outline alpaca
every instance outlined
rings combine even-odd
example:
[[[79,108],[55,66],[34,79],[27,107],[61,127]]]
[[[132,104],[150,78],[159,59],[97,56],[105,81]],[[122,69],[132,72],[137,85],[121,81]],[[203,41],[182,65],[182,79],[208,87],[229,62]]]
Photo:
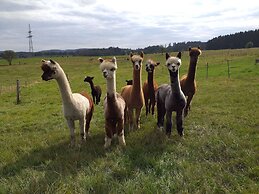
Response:
[[[62,99],[64,116],[67,122],[68,126],[70,130],[70,144],[72,148],[75,144],[75,125],[74,121],[79,120],[81,140],[82,143],[88,135],[89,129],[94,107],[92,100],[87,93],[72,93],[67,77],[60,65],[56,62],[52,60],[47,61],[42,59],[42,64],[41,69],[43,70],[42,79],[46,81],[53,79],[57,81],[60,91]]]
[[[124,99],[125,100],[127,109],[125,119],[125,124],[127,122],[129,124],[129,128],[130,130],[134,128],[135,127],[140,128],[140,116],[141,110],[144,104],[144,98],[141,81],[142,63],[144,55],[144,54],[142,51],[140,55],[133,55],[131,52],[130,56],[133,66],[133,85],[128,85],[122,88],[122,90],[121,94]],[[135,109],[135,122],[132,120],[134,120],[133,116],[134,112]]]
[[[119,144],[124,146],[126,145],[125,141],[124,132],[124,116],[126,104],[124,100],[121,95],[116,92],[116,76],[115,71],[116,73],[117,65],[116,58],[114,57],[113,56],[112,60],[105,60],[101,58],[99,58],[100,66],[100,68],[107,83],[107,94],[104,100],[104,108],[105,122],[105,126],[106,134],[104,147],[107,148],[111,145],[112,138],[115,134],[116,135],[118,136]]]
[[[176,113],[176,120],[177,130],[179,135],[182,136],[184,135],[183,120],[183,111],[186,104],[186,99],[182,91],[181,90],[179,79],[179,69],[181,65],[181,52],[179,52],[177,56],[178,57],[171,57],[167,52],[166,55],[166,63],[170,76],[170,84],[163,84],[158,88],[157,93],[157,123],[158,129],[163,130],[164,120],[164,116],[166,113],[166,133],[169,137],[171,135],[172,123],[172,112],[175,111]]]
[[[98,85],[94,85],[93,81],[94,77],[86,76],[84,80],[84,82],[88,82],[89,83],[91,88],[91,92],[94,104],[98,104],[97,105],[99,104],[102,92],[101,87]]]
[[[158,87],[158,85],[154,79],[154,75],[155,67],[159,65],[161,63],[157,62],[157,63],[150,59],[149,59],[146,64],[146,70],[148,74],[148,80],[144,82],[143,86],[143,90],[145,102],[146,112],[146,114],[147,116],[149,112],[150,114],[150,110],[152,107],[152,115],[154,115],[154,109],[156,101],[155,98],[155,93]]]
[[[133,84],[133,80],[126,80],[126,84],[128,85],[132,85]]]
[[[196,91],[196,83],[195,79],[196,67],[198,60],[198,58],[201,53],[200,47],[196,48],[189,48],[189,52],[190,60],[189,69],[187,75],[182,76],[181,80],[180,81],[181,88],[187,99],[187,103],[185,108],[184,110],[184,114],[185,118],[188,114],[189,109],[190,111],[190,105],[193,97]]]

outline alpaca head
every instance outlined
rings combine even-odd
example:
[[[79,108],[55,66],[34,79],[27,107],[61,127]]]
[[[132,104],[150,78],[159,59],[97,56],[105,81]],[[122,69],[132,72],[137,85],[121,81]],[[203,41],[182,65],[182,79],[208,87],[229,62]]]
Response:
[[[197,56],[201,55],[202,52],[201,51],[200,47],[194,48],[189,47],[189,56],[192,57],[199,57]]]
[[[176,57],[174,57],[170,56],[167,52],[166,55],[166,63],[167,67],[170,72],[177,72],[181,65],[181,52],[179,52]]]
[[[159,62],[157,62],[157,63],[150,59],[149,59],[146,64],[146,71],[149,73],[153,73],[156,66],[157,66],[161,63]]]
[[[62,71],[58,63],[50,59],[51,60],[47,61],[43,59],[42,58],[42,62],[41,69],[43,70],[42,79],[46,81],[53,79],[57,79],[60,75],[61,71]]]
[[[111,60],[105,60],[102,58],[100,58],[98,59],[100,63],[100,68],[103,73],[104,78],[109,79],[111,79],[115,77],[115,72],[117,68],[117,64],[116,59],[114,56]]]
[[[133,84],[133,80],[126,80],[127,85],[132,85]]]
[[[84,80],[84,82],[90,82],[88,83],[92,82],[93,78],[94,80],[94,77],[86,76]]]
[[[144,53],[141,51],[140,55],[133,55],[131,52],[130,54],[131,62],[132,60],[134,70],[140,71],[142,64],[143,59],[144,57]]]

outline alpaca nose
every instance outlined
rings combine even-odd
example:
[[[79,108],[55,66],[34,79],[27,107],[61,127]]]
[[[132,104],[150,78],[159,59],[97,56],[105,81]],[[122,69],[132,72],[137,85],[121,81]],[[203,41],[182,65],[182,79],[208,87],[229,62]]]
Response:
[[[106,79],[107,75],[108,75],[106,71],[105,72],[104,70],[103,75]]]

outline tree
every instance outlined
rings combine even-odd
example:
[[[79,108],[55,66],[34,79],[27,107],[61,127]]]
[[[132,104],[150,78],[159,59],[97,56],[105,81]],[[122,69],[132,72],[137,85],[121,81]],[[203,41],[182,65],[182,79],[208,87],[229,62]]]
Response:
[[[10,50],[7,50],[3,52],[2,57],[4,59],[8,61],[9,65],[12,65],[12,63],[11,63],[13,59],[13,57],[14,59],[16,55],[14,51]]]
[[[245,47],[248,48],[252,48],[253,46],[253,42],[250,41],[246,43]]]

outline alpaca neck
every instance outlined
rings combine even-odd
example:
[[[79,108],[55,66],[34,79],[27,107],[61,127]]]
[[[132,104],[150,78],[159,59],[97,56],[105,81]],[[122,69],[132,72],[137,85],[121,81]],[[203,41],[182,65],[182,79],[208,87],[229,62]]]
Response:
[[[107,79],[107,96],[114,96],[115,95],[116,97],[116,76],[114,73],[114,77],[111,79]]]
[[[135,92],[140,92],[141,90],[141,75],[142,69],[138,70],[140,71],[134,70],[133,71],[133,84],[132,88],[133,86],[132,91]]]
[[[60,77],[56,79],[58,84],[62,99],[63,103],[63,104],[70,103],[72,100],[72,92],[70,86],[70,85],[66,76],[63,70],[60,67],[60,71],[59,69],[61,75]]]
[[[148,73],[148,86],[149,90],[152,90],[153,92],[154,88],[154,84],[153,77],[154,72],[150,73]]]
[[[198,57],[190,57],[190,61],[188,73],[187,75],[187,79],[190,81],[194,81],[196,72],[196,68]]]
[[[180,88],[179,74],[179,70],[176,71],[178,72],[173,72],[169,71],[170,73],[170,78],[172,93],[179,94],[181,89]]]
[[[92,91],[95,90],[94,87],[93,81],[90,81],[89,83]]]

